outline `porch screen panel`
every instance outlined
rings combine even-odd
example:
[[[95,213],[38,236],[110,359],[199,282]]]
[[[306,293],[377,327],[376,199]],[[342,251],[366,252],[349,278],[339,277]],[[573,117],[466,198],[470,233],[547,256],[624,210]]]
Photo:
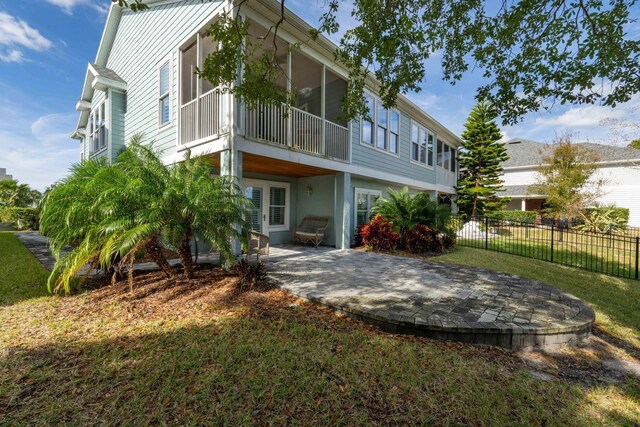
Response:
[[[342,108],[342,101],[346,95],[347,91],[347,81],[346,81],[331,71],[326,68],[325,77],[326,86],[325,89],[325,118],[327,120],[347,128],[347,123],[344,118],[344,114]]]
[[[181,103],[183,105],[188,103],[196,98],[197,94],[197,77],[195,74],[197,63],[197,45],[194,41],[194,43],[181,52],[181,80],[182,84],[181,91],[182,96]]]

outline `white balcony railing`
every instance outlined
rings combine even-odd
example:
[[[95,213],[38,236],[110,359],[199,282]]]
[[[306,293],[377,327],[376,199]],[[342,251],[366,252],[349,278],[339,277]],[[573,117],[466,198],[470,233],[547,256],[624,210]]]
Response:
[[[254,110],[247,110],[246,119],[246,137],[250,139],[291,148],[292,149],[343,161],[350,161],[350,152],[349,129],[326,120],[297,108],[290,107],[287,115],[287,109],[284,105],[278,106],[258,105]]]
[[[454,187],[457,183],[457,178],[456,173],[450,171],[450,170],[437,166],[436,169],[436,180],[437,184],[450,187]]]
[[[221,134],[222,127],[225,111],[223,103],[223,96],[215,89],[185,104],[180,107],[180,144],[186,144],[201,139],[214,137]]]

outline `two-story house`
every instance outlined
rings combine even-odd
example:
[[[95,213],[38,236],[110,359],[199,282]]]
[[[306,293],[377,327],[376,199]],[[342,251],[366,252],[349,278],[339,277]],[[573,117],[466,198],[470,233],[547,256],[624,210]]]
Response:
[[[81,141],[81,160],[103,155],[112,161],[133,135],[141,132],[161,150],[167,163],[179,162],[188,148],[193,154],[210,156],[219,173],[238,177],[245,195],[256,204],[251,223],[255,229],[268,235],[274,244],[291,241],[291,228],[307,215],[330,217],[327,244],[348,249],[358,224],[368,221],[372,204],[390,187],[429,192],[435,197],[455,194],[459,138],[402,95],[395,108],[385,109],[371,87],[366,96],[373,120],[357,120],[347,123],[341,120],[341,100],[346,92],[348,71],[332,60],[335,45],[323,36],[292,51],[286,46],[308,40],[309,25],[288,10],[276,40],[264,40],[264,49],[271,49],[275,43],[289,77],[283,84],[298,89],[296,103],[286,115],[284,107],[261,106],[250,111],[228,94],[222,95],[207,81],[197,77],[193,72],[217,45],[205,31],[224,9],[231,10],[234,1],[168,0],[147,0],[148,10],[135,12],[112,5],[95,61],[88,66],[81,98],[76,107],[81,114],[73,137]],[[280,2],[273,0],[252,0],[239,9],[243,19],[248,20],[252,42],[257,43],[278,18]]]
[[[640,150],[627,147],[619,147],[590,143],[581,143],[581,145],[596,153],[600,160],[595,164],[596,169],[592,178],[601,182],[600,194],[596,202],[602,206],[615,206],[629,209],[629,226],[640,227],[640,199],[638,195],[640,191]],[[499,196],[511,198],[506,207],[507,210],[531,210],[542,211],[546,199],[546,195],[536,194],[529,190],[530,186],[536,183],[538,176],[538,168],[544,162],[543,157],[549,153],[553,145],[523,139],[511,139],[505,143],[509,158],[504,164],[503,178],[505,191]]]

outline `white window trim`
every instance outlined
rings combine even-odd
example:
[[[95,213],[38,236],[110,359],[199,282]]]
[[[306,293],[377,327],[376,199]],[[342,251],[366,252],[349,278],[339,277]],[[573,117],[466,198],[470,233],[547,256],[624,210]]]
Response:
[[[360,144],[376,151],[390,155],[399,159],[401,148],[401,128],[400,123],[402,115],[401,115],[400,111],[395,108],[387,109],[387,123],[386,127],[387,147],[390,147],[390,136],[391,132],[390,127],[390,112],[392,111],[398,113],[398,141],[397,152],[392,152],[388,149],[390,148],[384,149],[377,147],[378,113],[378,106],[381,101],[377,96],[368,91],[364,93],[373,98],[374,102],[374,111],[369,113],[373,120],[372,125],[372,144],[363,141],[363,137],[364,121],[370,122],[362,117],[360,119]]]
[[[378,197],[382,197],[382,190],[377,190],[369,189],[365,188],[355,187],[354,192],[354,212],[353,223],[354,229],[357,228],[357,215],[359,210],[357,205],[358,195],[360,194],[373,195],[377,195]],[[371,206],[368,210],[370,211]]]
[[[410,163],[428,169],[433,170],[435,166],[436,162],[437,142],[437,134],[415,120],[411,118],[409,138],[410,143],[409,150],[409,155]],[[427,139],[429,134],[433,135],[432,158],[432,165],[428,165],[428,142],[427,147],[426,159],[427,163],[423,163],[419,161],[413,160],[413,149],[412,130],[414,125],[425,130],[427,133]]]
[[[157,77],[157,90],[158,130],[173,125],[173,65],[172,56],[171,54],[166,57],[158,64],[156,73]],[[169,68],[169,85],[168,92],[164,94],[160,94],[161,70],[167,64]],[[169,119],[167,123],[162,123],[162,119],[161,100],[168,96],[169,103]]]
[[[89,158],[108,150],[109,144],[109,133],[108,118],[109,118],[107,98],[105,98],[92,109],[89,116],[88,128],[93,131],[86,134],[85,140],[88,142],[89,154]],[[100,143],[97,150],[93,151],[93,137],[95,134],[99,134],[99,127],[95,129],[92,129],[93,125],[93,118],[97,112],[99,116],[100,109],[104,104],[104,117],[102,117],[102,124],[100,127],[104,127],[104,146],[100,147]]]
[[[263,219],[263,227],[269,232],[266,234],[273,232],[290,231],[291,191],[291,187],[290,183],[286,182],[272,181],[252,179],[243,179],[243,187],[258,186],[264,187],[263,202],[263,215],[266,215],[266,220]],[[270,192],[270,187],[278,187],[285,188],[286,192],[285,197],[285,218],[284,225],[279,225],[273,226],[269,225]]]

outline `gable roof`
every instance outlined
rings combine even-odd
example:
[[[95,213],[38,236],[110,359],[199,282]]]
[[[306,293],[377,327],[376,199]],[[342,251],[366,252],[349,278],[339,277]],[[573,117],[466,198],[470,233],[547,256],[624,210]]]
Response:
[[[546,151],[550,149],[551,145],[526,139],[514,138],[505,142],[505,147],[510,158],[502,164],[505,169],[532,166],[537,166],[542,163],[542,159]],[[585,142],[579,144],[596,152],[600,157],[599,164],[634,161],[640,161],[640,150],[626,147],[619,147]]]

